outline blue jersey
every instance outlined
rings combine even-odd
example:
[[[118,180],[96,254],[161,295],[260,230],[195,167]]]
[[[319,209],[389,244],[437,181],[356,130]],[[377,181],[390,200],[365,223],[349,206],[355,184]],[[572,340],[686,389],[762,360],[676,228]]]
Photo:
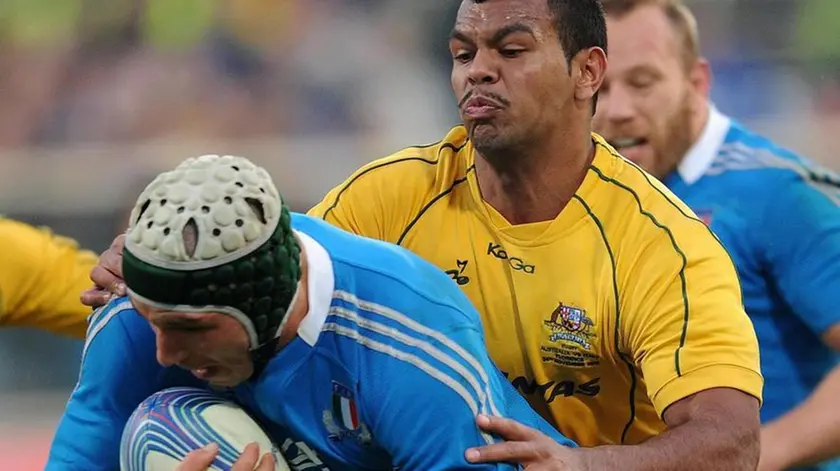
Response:
[[[690,151],[679,170],[665,179],[667,186],[707,222],[728,250],[737,268],[742,286],[745,307],[755,327],[759,342],[762,372],[765,378],[764,400],[761,416],[763,422],[772,421],[803,402],[828,372],[838,364],[838,355],[822,342],[821,335],[840,322],[840,177],[816,166],[712,110],[709,124],[697,145]]]
[[[293,215],[293,225],[302,242],[308,262],[309,312],[298,329],[298,336],[272,359],[260,376],[226,392],[259,420],[295,469],[372,470],[516,469],[510,465],[471,465],[463,457],[468,448],[494,442],[494,438],[481,432],[474,422],[478,413],[506,416],[540,430],[565,445],[575,446],[535,413],[492,363],[486,350],[479,315],[459,288],[440,270],[403,249],[379,241],[358,237],[303,215]],[[155,338],[147,323],[125,298],[113,301],[92,318],[84,352],[80,379],[55,436],[47,470],[117,470],[120,433],[134,408],[150,394],[167,386],[201,384],[184,370],[160,367],[155,360]]]

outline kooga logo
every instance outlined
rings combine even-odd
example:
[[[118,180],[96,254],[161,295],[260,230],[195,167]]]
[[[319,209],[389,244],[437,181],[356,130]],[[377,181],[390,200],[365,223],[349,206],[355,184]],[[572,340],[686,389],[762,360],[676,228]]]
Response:
[[[488,244],[487,254],[493,256],[498,259],[507,260],[511,268],[516,271],[521,271],[528,274],[533,274],[535,271],[535,266],[524,262],[521,258],[515,257],[509,257],[508,253],[498,244],[491,243]]]

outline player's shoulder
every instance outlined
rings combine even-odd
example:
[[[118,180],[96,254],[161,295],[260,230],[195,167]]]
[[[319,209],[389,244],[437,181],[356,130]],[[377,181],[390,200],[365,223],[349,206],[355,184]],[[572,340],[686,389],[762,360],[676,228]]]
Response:
[[[602,181],[602,194],[594,211],[600,219],[600,230],[614,262],[613,268],[620,283],[627,283],[629,297],[646,296],[673,280],[680,280],[684,301],[689,294],[708,290],[711,284],[725,286],[732,292],[739,292],[735,268],[731,258],[715,234],[685,203],[657,179],[610,148],[604,146],[604,151],[611,159],[600,159],[603,168],[594,170]]]
[[[129,298],[126,295],[121,297],[114,297],[106,304],[94,310],[88,318],[88,324],[87,337],[94,335],[119,316],[125,316],[130,313],[137,313]]]
[[[833,198],[840,198],[840,175],[756,132],[733,120],[730,131],[705,176],[710,177],[721,177],[734,182],[740,187],[756,191],[751,193],[764,196],[776,192],[782,192],[796,186],[808,186],[815,190],[833,194]]]
[[[592,170],[600,181],[597,198],[592,206],[593,217],[598,218],[603,235],[616,259],[616,268],[620,271],[637,270],[640,265],[638,261],[643,258],[654,258],[661,261],[659,268],[675,272],[689,266],[698,266],[695,261],[704,260],[724,269],[731,270],[731,260],[719,240],[709,228],[684,202],[657,179],[619,154],[602,140],[595,140],[601,154],[593,161]]]
[[[106,304],[94,310],[88,318],[88,323],[82,355],[83,362],[91,348],[103,349],[114,351],[128,352],[144,347],[148,343],[154,345],[153,333],[147,322],[136,312],[128,296],[113,298]]]
[[[345,187],[360,186],[393,187],[405,191],[417,190],[426,191],[430,188],[441,188],[452,185],[457,179],[463,177],[466,167],[468,140],[464,126],[455,126],[443,138],[435,143],[406,147],[396,152],[368,163],[357,170],[344,183]]]
[[[458,318],[471,323],[477,319],[477,315],[466,297],[444,272],[437,267],[410,251],[397,245],[357,235],[331,225],[315,217],[299,214],[293,214],[293,227],[315,240],[328,254],[333,269],[337,292],[349,293],[351,297],[401,312],[422,322],[424,314],[445,309],[463,313]],[[438,320],[448,317],[437,315]]]
[[[593,191],[596,195],[597,206],[601,213],[611,220],[621,220],[624,225],[633,224],[643,226],[653,230],[657,228],[661,230],[663,225],[684,227],[691,231],[701,229],[707,232],[702,222],[688,206],[661,182],[635,164],[626,159],[600,137],[595,136],[596,156],[590,168],[600,182]],[[622,230],[628,237],[635,234]]]

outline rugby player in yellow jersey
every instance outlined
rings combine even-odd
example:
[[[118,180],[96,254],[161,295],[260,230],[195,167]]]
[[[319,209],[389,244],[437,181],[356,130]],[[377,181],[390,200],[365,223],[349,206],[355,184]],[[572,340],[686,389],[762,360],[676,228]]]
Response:
[[[535,407],[567,435],[591,449],[564,449],[543,435],[505,419],[478,417],[479,426],[508,440],[466,453],[472,461],[518,461],[529,469],[582,470],[732,471],[755,469],[759,450],[759,404],[762,386],[755,333],[743,309],[735,269],[718,241],[692,212],[657,181],[624,159],[589,128],[593,110],[606,65],[606,33],[603,13],[597,0],[463,0],[449,44],[453,59],[452,83],[464,122],[436,144],[409,148],[363,167],[309,212],[351,232],[403,245],[438,265],[467,293],[482,314],[488,347],[497,364]],[[113,252],[92,276],[97,285],[111,285],[120,270]],[[87,303],[101,303],[101,293],[87,292]]]
[[[97,256],[91,252],[80,250],[75,242],[67,238],[55,235],[45,229],[39,229],[17,221],[0,217],[0,326],[20,326],[33,327],[59,334],[80,338],[84,338],[90,309],[79,301],[79,292],[89,286],[88,275],[97,262]]]

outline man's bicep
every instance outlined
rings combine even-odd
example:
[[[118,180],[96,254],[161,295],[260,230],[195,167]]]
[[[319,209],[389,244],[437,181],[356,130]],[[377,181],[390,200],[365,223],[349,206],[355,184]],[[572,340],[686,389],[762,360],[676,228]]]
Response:
[[[722,425],[728,425],[751,429],[759,429],[759,401],[754,397],[739,390],[728,388],[715,388],[701,391],[676,401],[665,409],[663,419],[670,428],[677,427],[693,421],[715,422]]]
[[[797,180],[783,189],[769,206],[757,235],[762,242],[762,251],[769,266],[769,271],[781,295],[802,321],[818,335],[824,334],[828,328],[840,322],[840,264],[840,188]],[[784,214],[784,223],[779,225],[778,214]]]
[[[676,401],[707,389],[719,387],[731,387],[760,398],[763,381],[760,374],[757,338],[751,322],[743,309],[739,285],[734,267],[722,247],[698,245],[680,252],[663,264],[637,272],[646,275],[635,277],[622,306],[629,341],[627,346],[634,360],[641,369],[649,395],[659,414]]]

